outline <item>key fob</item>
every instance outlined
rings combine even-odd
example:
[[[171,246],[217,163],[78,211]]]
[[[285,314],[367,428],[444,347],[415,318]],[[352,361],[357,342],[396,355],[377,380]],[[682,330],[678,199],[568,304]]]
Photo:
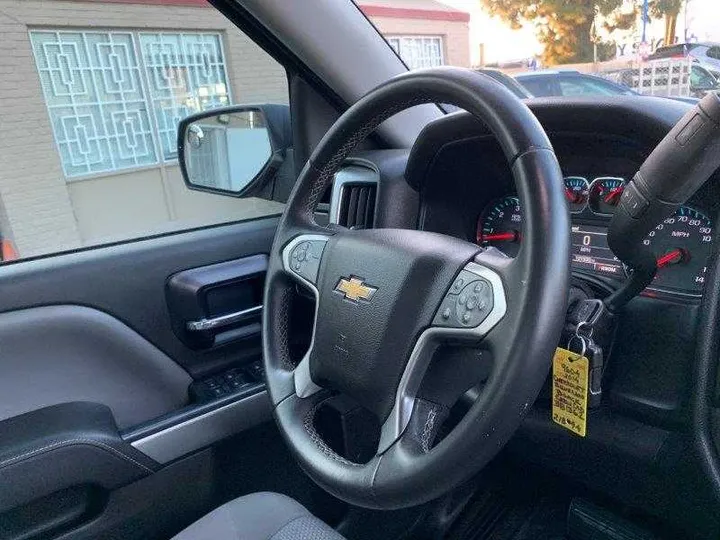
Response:
[[[594,408],[599,406],[601,402],[602,392],[603,358],[603,351],[601,347],[591,339],[587,339],[587,343],[586,356],[589,360],[588,387],[588,408]]]

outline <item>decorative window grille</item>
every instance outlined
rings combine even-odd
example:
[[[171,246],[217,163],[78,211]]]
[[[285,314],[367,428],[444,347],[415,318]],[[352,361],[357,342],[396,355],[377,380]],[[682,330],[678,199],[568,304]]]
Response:
[[[71,178],[157,164],[160,158],[170,160],[176,158],[177,125],[180,119],[194,112],[229,104],[230,97],[220,35],[205,33],[149,33],[54,30],[32,30],[30,36],[42,87],[65,176]]]
[[[443,38],[438,36],[433,37],[421,36],[390,36],[387,40],[391,47],[395,50],[410,69],[414,69],[439,66],[444,64],[443,49]]]
[[[226,70],[220,36],[216,34],[197,33],[189,34],[167,33],[141,33],[139,37],[148,81],[149,99],[156,118],[161,148],[165,159],[173,159],[177,157],[176,150],[177,126],[180,120],[192,113],[230,104]]]
[[[103,172],[155,163],[157,158],[151,134],[152,130],[142,86],[141,75],[131,33],[121,32],[32,31],[31,36],[35,57],[46,102],[65,173],[67,177]]]

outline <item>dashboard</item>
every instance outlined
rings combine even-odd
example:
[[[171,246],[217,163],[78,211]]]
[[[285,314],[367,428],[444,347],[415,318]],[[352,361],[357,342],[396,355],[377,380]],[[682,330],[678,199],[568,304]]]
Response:
[[[515,191],[511,171],[499,146],[492,139],[477,137],[452,141],[444,145],[429,170],[424,192],[421,228],[470,240],[484,247],[493,246],[512,258],[522,249],[523,229],[523,207]],[[606,231],[625,186],[650,152],[642,145],[626,139],[609,136],[557,133],[549,133],[563,172],[567,209],[571,216],[571,267],[575,276],[611,291],[627,278],[627,270],[608,247]],[[643,294],[649,297],[661,297],[693,302],[701,297],[714,234],[714,224],[718,209],[718,183],[715,179],[703,187],[689,202],[657,226],[643,242],[651,248],[657,259],[658,271],[652,283]]]
[[[627,180],[617,176],[601,176],[591,179],[581,176],[565,176],[564,181],[566,200],[571,217],[571,268],[578,272],[621,280],[626,278],[627,270],[609,248],[607,240],[607,226],[614,212]],[[684,204],[676,213],[657,225],[643,242],[651,248],[657,260],[658,270],[649,291],[697,296],[701,294],[713,237],[713,221],[704,210]],[[511,257],[518,253],[522,240],[523,213],[521,204],[516,194],[509,194],[489,202],[479,214],[475,241],[483,247],[493,246]]]
[[[678,464],[691,460],[695,452],[687,437],[696,429],[694,410],[703,391],[696,372],[702,354],[703,332],[716,333],[717,319],[708,319],[708,305],[716,300],[716,291],[710,294],[709,285],[717,282],[716,226],[720,212],[720,174],[716,173],[672,216],[657,225],[644,241],[651,247],[661,268],[648,288],[619,311],[603,344],[602,401],[589,415],[592,427],[584,439],[566,435],[552,422],[550,412],[551,385],[546,385],[511,445],[511,452],[525,461],[569,477],[630,504],[638,504],[653,515],[684,523],[687,529],[708,522],[706,511],[688,520],[707,498],[698,487],[707,481],[696,464],[679,472]],[[566,202],[564,210],[571,216],[572,276],[567,298],[557,299],[570,307],[585,299],[603,299],[617,290],[627,278],[627,270],[607,246],[607,231],[624,186],[672,126],[688,109],[689,105],[662,98],[620,96],[611,100],[584,98],[533,99],[526,102],[549,136],[562,171]],[[460,111],[428,124],[406,157],[394,153],[383,156],[369,151],[365,157],[381,180],[376,223],[383,227],[416,228],[448,235],[496,248],[512,258],[522,251],[526,215],[512,175],[512,165],[486,126],[468,114]],[[716,404],[720,402],[720,374],[711,393]],[[668,505],[658,508],[657,492]],[[568,325],[558,346],[566,344]]]

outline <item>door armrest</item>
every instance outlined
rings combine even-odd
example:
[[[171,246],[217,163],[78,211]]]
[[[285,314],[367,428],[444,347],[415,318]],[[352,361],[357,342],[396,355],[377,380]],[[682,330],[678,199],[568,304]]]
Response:
[[[0,421],[0,492],[0,513],[72,486],[93,485],[109,490],[125,485],[150,474],[159,468],[158,464],[121,439],[111,411],[108,407],[96,403],[72,402],[40,409]]]

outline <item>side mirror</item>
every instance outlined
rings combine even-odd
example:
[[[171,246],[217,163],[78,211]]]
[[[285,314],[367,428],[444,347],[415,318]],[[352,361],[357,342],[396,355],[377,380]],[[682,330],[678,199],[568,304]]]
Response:
[[[273,176],[282,162],[282,150],[275,147],[266,115],[260,106],[230,106],[202,112],[187,117],[180,122],[178,132],[178,159],[186,186],[190,189],[238,197],[255,192],[264,186]]]

